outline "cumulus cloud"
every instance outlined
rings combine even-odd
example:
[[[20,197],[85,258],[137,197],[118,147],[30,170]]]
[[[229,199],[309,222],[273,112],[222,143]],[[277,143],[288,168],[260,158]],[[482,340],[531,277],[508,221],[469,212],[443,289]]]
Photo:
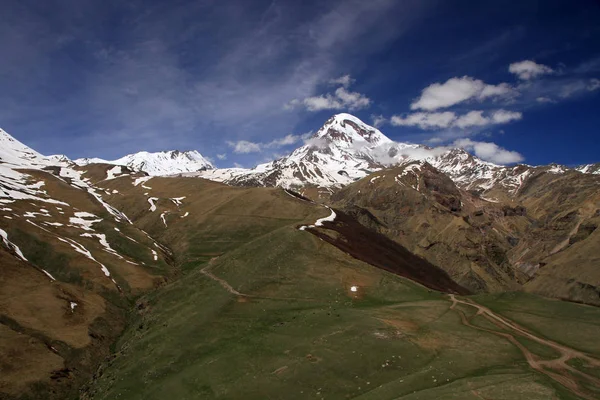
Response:
[[[473,127],[479,127],[498,124],[503,124],[522,119],[522,113],[505,110],[500,109],[484,115],[484,111],[476,110],[460,115],[450,111],[442,112],[419,112],[410,114],[403,116],[394,115],[390,120],[391,124],[395,126],[416,126],[423,130],[432,129],[439,129],[456,128],[463,129]]]
[[[544,96],[540,96],[536,98],[536,101],[540,103],[554,103],[555,101],[550,98],[551,97]]]
[[[503,124],[522,119],[522,112],[516,112],[504,110],[495,110],[491,115],[491,119],[492,123],[497,124]]]
[[[483,160],[492,162],[498,164],[510,164],[520,162],[524,160],[523,156],[519,153],[515,151],[510,151],[503,148],[492,142],[486,142],[474,141],[465,137],[464,139],[459,139],[454,142],[454,146],[462,148],[467,151],[473,152],[475,155]]]
[[[553,69],[545,65],[539,64],[531,60],[525,60],[509,64],[509,72],[515,74],[519,79],[524,80],[529,80],[537,77],[543,75],[555,73]]]
[[[372,123],[374,127],[379,128],[385,124],[386,122],[387,124],[387,119],[382,115],[377,115],[373,114],[372,116],[371,114]]]
[[[227,142],[228,145],[233,148],[233,152],[239,154],[245,154],[257,152],[261,152],[261,148],[260,144],[244,140],[241,140],[236,142],[228,141]]]
[[[453,112],[446,111],[448,112],[435,112],[431,113],[419,112],[407,115],[408,116],[403,117],[396,115],[392,116],[390,121],[393,126],[417,126],[422,129],[432,129],[449,128],[456,119],[456,114]]]
[[[311,131],[307,133],[297,135],[289,134],[281,138],[277,138],[265,143],[242,140],[236,142],[228,141],[225,143],[232,148],[234,153],[241,154],[256,153],[261,152],[266,149],[277,149],[283,147],[292,145],[297,143],[311,135]],[[225,154],[217,155],[217,158],[222,159],[226,158]]]
[[[600,89],[600,80],[593,78],[595,79],[591,79],[589,83],[588,82],[587,90],[590,91],[594,91]]]
[[[461,77],[455,77],[450,79],[444,83],[435,83],[430,85],[423,90],[420,97],[411,104],[411,110],[420,110],[433,111],[441,108],[445,108],[470,100],[482,101],[486,99],[503,97],[508,98],[515,96],[518,93],[510,85],[503,83],[496,85],[487,84],[480,80],[466,76]]]
[[[301,139],[301,135],[300,135],[289,134],[282,138],[276,139],[275,139],[270,142],[263,145],[264,147],[269,148],[277,148],[285,146],[292,145],[300,141]]]
[[[324,110],[340,110],[345,109],[350,111],[354,111],[366,108],[370,106],[371,100],[363,94],[356,92],[352,92],[347,89],[349,85],[354,82],[348,74],[339,78],[330,81],[330,83],[341,84],[342,86],[336,89],[334,93],[329,93],[322,95],[309,97],[302,99],[293,99],[284,105],[284,109],[290,110],[301,106],[312,112]]]
[[[342,76],[338,78],[332,79],[329,82],[330,84],[335,85],[340,85],[346,88],[347,88],[352,84],[356,81],[355,80],[351,78],[352,77],[348,74]]]

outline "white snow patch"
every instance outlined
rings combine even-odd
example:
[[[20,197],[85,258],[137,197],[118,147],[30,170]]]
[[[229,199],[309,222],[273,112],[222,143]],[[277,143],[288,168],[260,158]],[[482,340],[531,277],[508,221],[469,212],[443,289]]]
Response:
[[[10,241],[9,241],[7,232],[1,229],[0,230],[0,236],[1,236],[4,243],[8,248],[13,250],[17,255],[20,258],[25,261],[27,261],[27,260],[21,251],[19,247]]]
[[[154,261],[157,261],[158,260],[158,256],[157,252],[153,249],[151,249],[151,251],[153,255]]]
[[[50,273],[43,269],[42,268],[42,272],[43,272],[53,281],[57,280],[50,274]]]
[[[77,307],[78,303],[74,302],[71,301],[70,304],[71,312],[74,312],[75,307]]]
[[[88,233],[84,233],[80,235],[83,237],[93,238],[93,237],[97,238],[100,244],[104,247],[104,251],[108,252],[108,253],[112,254],[121,259],[125,258],[122,256],[113,249],[112,248],[106,238],[106,234],[98,234],[96,233],[92,234]]]
[[[321,218],[316,221],[314,225],[302,226],[298,228],[298,229],[303,231],[308,228],[313,228],[316,226],[323,226],[323,222],[332,222],[336,219],[336,214],[330,207],[324,206],[331,211],[331,214],[327,217]]]
[[[151,197],[146,200],[151,204],[149,211],[153,212],[156,211],[157,208],[154,202],[158,200],[159,199],[155,197]]]
[[[173,201],[174,204],[179,207],[180,205],[181,207],[182,203],[181,201],[187,197],[185,196],[182,197],[172,198],[169,200]]]
[[[43,224],[51,226],[63,226],[63,224],[62,223],[54,222],[47,222],[45,221],[41,223],[43,223]]]
[[[327,217],[319,219],[315,222],[315,225],[318,226],[323,226],[323,222],[332,222],[335,220],[336,216],[336,214],[331,208],[327,207],[331,212],[331,214]]]
[[[71,226],[78,227],[84,230],[89,231],[93,231],[93,224],[103,221],[95,215],[84,211],[74,213],[75,217],[70,217],[69,220]],[[89,219],[91,218],[97,218],[95,219]]]
[[[104,180],[109,180],[114,179],[119,175],[123,174],[122,167],[118,165],[106,171],[108,172],[107,173],[107,178]]]
[[[141,183],[143,188],[144,186],[143,184],[153,178],[150,176],[146,176],[138,178],[137,178],[133,181],[133,185],[136,186],[140,185]],[[152,188],[147,188],[150,189]]]

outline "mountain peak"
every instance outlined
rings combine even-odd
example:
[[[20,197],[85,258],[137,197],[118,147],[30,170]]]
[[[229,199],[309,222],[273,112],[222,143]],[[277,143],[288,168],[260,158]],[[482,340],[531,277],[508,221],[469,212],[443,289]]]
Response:
[[[7,132],[0,128],[0,161],[6,163],[18,166],[26,166],[34,164],[44,163],[44,156],[17,140]]]
[[[377,129],[365,123],[357,117],[347,113],[340,113],[329,118],[323,126],[313,137],[322,138],[343,147],[353,147],[357,145],[361,145],[374,146],[386,143],[391,143],[393,142]]]

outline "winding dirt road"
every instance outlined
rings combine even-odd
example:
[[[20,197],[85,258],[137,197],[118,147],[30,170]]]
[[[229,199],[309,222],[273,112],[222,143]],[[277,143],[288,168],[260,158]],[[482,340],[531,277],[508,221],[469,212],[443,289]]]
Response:
[[[450,309],[459,313],[462,323],[467,326],[475,329],[491,333],[506,339],[516,346],[523,354],[531,368],[549,377],[562,385],[581,398],[592,400],[597,399],[600,391],[600,379],[585,373],[567,364],[570,359],[579,359],[585,362],[587,367],[600,368],[600,360],[582,352],[544,338],[537,336],[510,320],[471,300],[457,299],[453,293],[448,296],[452,302]],[[518,336],[523,337],[555,350],[561,355],[557,358],[545,360],[534,354],[515,338]],[[473,325],[470,320],[477,316],[485,318],[503,331],[498,331]],[[460,303],[477,309],[476,314],[469,318],[460,310],[455,307]],[[597,391],[593,391],[588,388],[594,387]]]

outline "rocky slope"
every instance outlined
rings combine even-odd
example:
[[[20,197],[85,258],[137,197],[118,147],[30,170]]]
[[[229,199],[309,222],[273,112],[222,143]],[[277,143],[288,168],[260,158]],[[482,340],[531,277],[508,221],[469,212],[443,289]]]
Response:
[[[551,168],[530,169],[530,175],[517,190],[509,186],[492,187],[489,192],[496,194],[494,198],[485,197],[476,192],[461,188],[445,174],[427,162],[414,162],[402,166],[382,170],[343,188],[332,196],[333,204],[357,216],[362,223],[391,237],[412,251],[444,269],[458,282],[473,291],[500,291],[521,289],[546,295],[600,305],[600,275],[597,270],[598,257],[592,249],[600,246],[597,228],[600,218],[600,177],[570,170],[558,174]]]

